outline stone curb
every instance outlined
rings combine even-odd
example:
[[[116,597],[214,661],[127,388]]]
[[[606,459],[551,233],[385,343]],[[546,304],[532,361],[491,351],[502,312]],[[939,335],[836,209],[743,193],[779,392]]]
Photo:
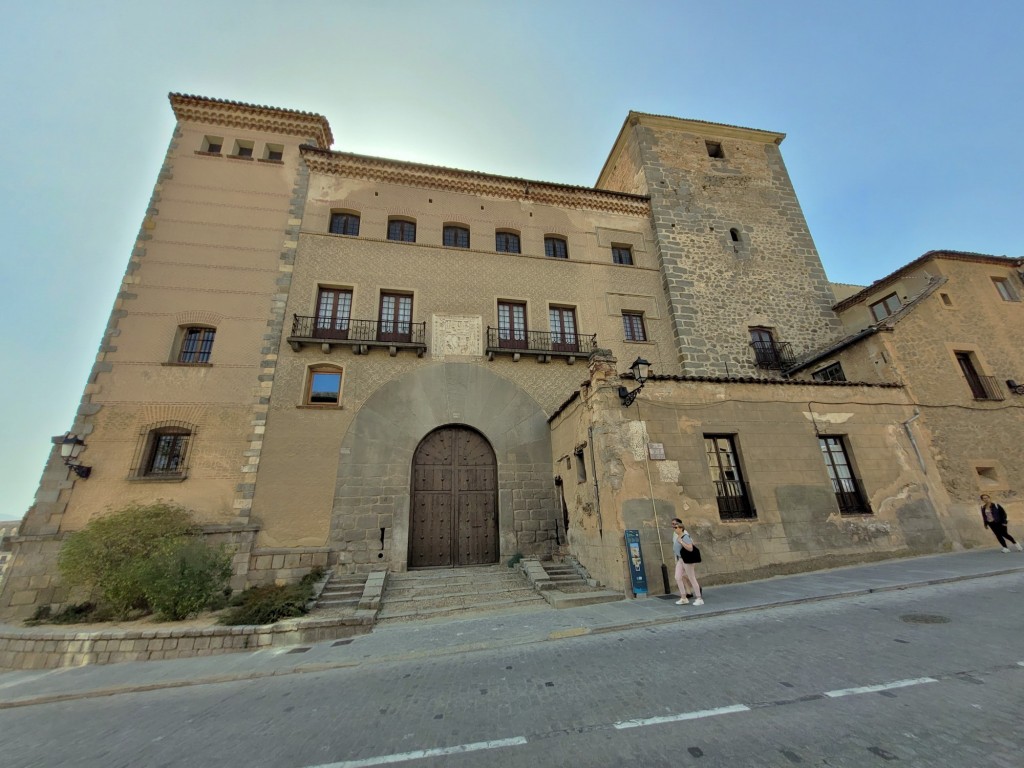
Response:
[[[745,613],[769,609],[890,592],[1024,572],[1024,567],[1015,567],[996,571],[930,579],[889,586],[873,587],[778,601],[743,607],[714,609],[709,611],[682,613],[673,616],[607,626],[570,628],[551,632],[546,637],[483,642],[401,653],[380,657],[367,661],[354,661],[308,664],[273,670],[257,670],[232,674],[202,677],[190,680],[178,680],[32,697],[0,702],[0,710],[75,700],[105,697],[131,693],[251,680],[355,667],[378,663],[389,663],[449,655],[579,637],[594,634],[605,634],[704,618]]]

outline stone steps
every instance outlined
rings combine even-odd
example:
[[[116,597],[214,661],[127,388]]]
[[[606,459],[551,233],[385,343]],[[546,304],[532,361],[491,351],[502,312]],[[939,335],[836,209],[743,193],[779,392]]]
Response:
[[[623,594],[603,589],[597,581],[588,578],[582,568],[573,560],[567,558],[561,561],[543,561],[533,558],[522,560],[522,567],[531,582],[547,602],[556,608],[564,608],[622,600]]]
[[[450,616],[471,612],[498,611],[529,607],[544,607],[545,603],[520,571],[499,565],[448,569],[432,569],[389,574],[377,618],[378,623]]]
[[[345,609],[350,608],[354,611],[357,609],[362,598],[368,574],[348,574],[336,575],[332,574],[320,594],[315,605],[315,609]]]

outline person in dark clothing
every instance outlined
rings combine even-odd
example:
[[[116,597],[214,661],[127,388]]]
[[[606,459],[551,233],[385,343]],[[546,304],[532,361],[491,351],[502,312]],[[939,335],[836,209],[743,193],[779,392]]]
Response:
[[[1021,544],[1016,541],[1007,531],[1007,514],[1005,510],[1000,504],[992,502],[989,495],[983,493],[980,498],[982,502],[981,510],[984,526],[990,529],[996,537],[1004,553],[1010,552],[1007,541],[1013,544],[1018,551],[1024,551]]]

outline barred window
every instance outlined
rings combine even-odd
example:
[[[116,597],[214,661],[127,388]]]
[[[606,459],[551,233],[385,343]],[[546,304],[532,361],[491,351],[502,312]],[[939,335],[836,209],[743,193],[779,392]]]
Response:
[[[184,364],[200,364],[209,363],[216,332],[214,328],[200,327],[186,327],[183,332],[177,362]]]
[[[190,452],[196,432],[195,426],[184,422],[169,421],[146,426],[141,430],[130,473],[132,478],[155,480],[163,479],[172,480],[183,480],[187,475]]]

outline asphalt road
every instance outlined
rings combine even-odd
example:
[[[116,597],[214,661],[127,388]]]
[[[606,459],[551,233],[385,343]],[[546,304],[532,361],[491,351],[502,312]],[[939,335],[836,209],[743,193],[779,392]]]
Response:
[[[934,766],[1021,768],[1024,758],[1024,573],[966,581],[492,650],[365,665],[320,672],[21,707],[0,711],[0,767],[30,766],[212,766],[216,768],[336,768],[379,765],[438,766],[700,766],[707,768],[746,766]]]

